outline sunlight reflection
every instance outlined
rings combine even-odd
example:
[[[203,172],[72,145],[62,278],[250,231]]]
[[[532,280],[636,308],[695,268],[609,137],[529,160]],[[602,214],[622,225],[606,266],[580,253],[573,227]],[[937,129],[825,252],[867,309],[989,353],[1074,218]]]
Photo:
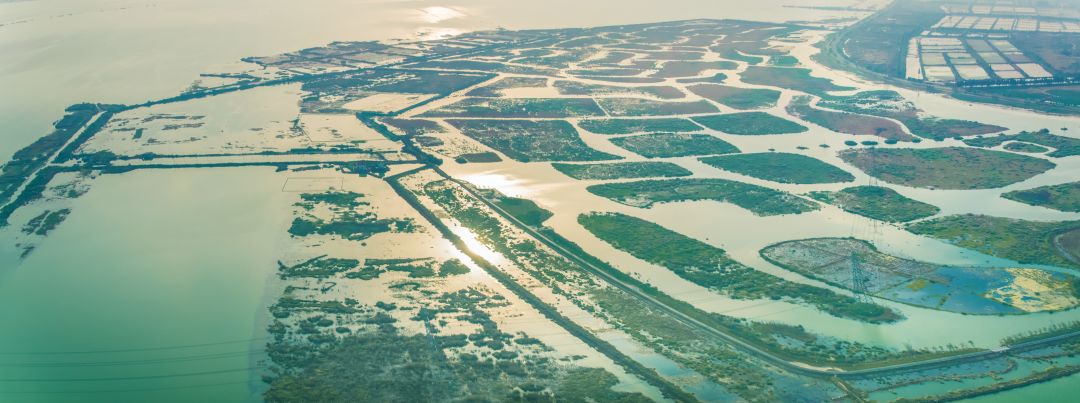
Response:
[[[472,231],[461,227],[454,226],[451,230],[462,239],[469,251],[474,253],[490,263],[497,265],[503,263],[504,259],[503,256],[489,248],[480,241]]]
[[[474,174],[463,175],[462,179],[482,189],[495,189],[506,195],[514,197],[526,197],[536,192],[536,189],[525,180],[507,175],[494,173],[478,173]]]
[[[428,40],[437,40],[450,38],[464,33],[463,30],[452,28],[428,27],[423,27],[418,29],[415,34],[418,39],[427,41]]]
[[[482,279],[491,279],[490,275],[485,270],[479,266],[473,258],[461,250],[454,248],[451,253],[450,256],[459,260],[467,266],[471,270],[465,275],[475,280]],[[466,248],[473,249],[467,243]],[[501,258],[501,254],[497,257]]]
[[[437,23],[448,20],[465,17],[467,15],[454,8],[438,6],[424,8],[418,11],[420,14],[419,18],[423,21],[429,23]]]

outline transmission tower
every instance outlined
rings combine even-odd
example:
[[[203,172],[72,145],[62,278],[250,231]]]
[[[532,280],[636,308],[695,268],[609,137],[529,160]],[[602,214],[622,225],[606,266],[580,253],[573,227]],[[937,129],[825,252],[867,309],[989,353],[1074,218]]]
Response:
[[[862,264],[861,258],[858,254],[858,249],[852,249],[850,257],[852,290],[856,299],[861,302],[873,303],[869,288],[872,280],[871,276],[871,272],[865,269]],[[875,245],[879,242],[882,236],[881,229],[877,220],[869,218],[866,218],[865,240]],[[867,186],[875,187],[880,186],[876,176],[876,147],[871,146],[868,151],[869,153],[869,166],[867,170],[868,181]],[[858,217],[854,220],[860,220]]]
[[[851,270],[852,289],[855,298],[861,302],[874,303],[869,291],[869,284],[871,280],[871,274],[862,268],[861,260],[856,252],[852,251],[850,256]]]
[[[884,237],[884,229],[881,222],[875,219],[867,219],[869,226],[866,241],[879,246]],[[870,163],[868,171],[868,181],[867,185],[871,187],[880,187],[881,185],[877,177],[878,173],[877,171],[878,167],[876,162],[877,147],[872,145],[869,149],[870,159]]]

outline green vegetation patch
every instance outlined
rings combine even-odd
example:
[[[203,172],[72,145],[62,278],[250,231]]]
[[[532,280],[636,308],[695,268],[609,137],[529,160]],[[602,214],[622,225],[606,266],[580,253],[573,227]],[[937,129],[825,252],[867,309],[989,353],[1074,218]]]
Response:
[[[348,209],[370,205],[365,199],[366,195],[349,191],[330,191],[322,193],[305,193],[300,195],[300,201],[294,205],[310,212],[319,204],[324,204],[328,205],[333,209]]]
[[[426,112],[420,115],[426,117],[465,117],[488,118],[556,118],[590,116],[601,116],[605,113],[592,99],[584,98],[484,98],[475,97],[463,99],[450,105]]]
[[[288,231],[293,236],[302,237],[316,234],[321,235],[334,235],[351,240],[363,240],[379,233],[394,231],[402,231],[406,228],[411,228],[412,222],[408,221],[376,218],[370,213],[363,214],[352,212],[348,212],[331,221],[324,221],[320,219],[315,219],[298,217],[294,219]]]
[[[728,61],[669,61],[664,63],[658,71],[650,76],[660,78],[668,78],[691,77],[698,76],[708,70],[733,70],[737,68],[738,64]]]
[[[432,259],[428,258],[393,258],[385,259],[369,258],[364,261],[363,265],[356,270],[350,271],[344,275],[347,279],[352,279],[369,280],[377,278],[382,274],[391,271],[403,272],[408,273],[411,278],[431,277],[435,276]]]
[[[783,88],[826,97],[830,91],[848,91],[856,88],[836,85],[830,80],[823,78],[811,76],[811,69],[765,66],[749,66],[740,76],[744,83]]]
[[[613,389],[619,382],[618,378],[606,370],[599,368],[574,368],[567,372],[561,383],[555,390],[555,395],[559,396],[568,401],[580,400],[584,401],[607,402],[641,403],[653,401],[637,393],[620,392]]]
[[[610,141],[615,145],[648,158],[661,158],[736,153],[740,150],[729,143],[711,135],[695,133],[690,134],[682,133],[658,133],[615,138]]]
[[[598,54],[599,50],[586,45],[576,48],[569,48],[557,54],[539,55],[526,55],[523,57],[512,59],[511,62],[519,64],[530,64],[563,69],[571,67],[572,64],[580,63]],[[578,43],[583,43],[586,41],[582,41]]]
[[[613,135],[618,134],[627,134],[643,132],[689,132],[701,130],[703,128],[689,120],[680,118],[667,118],[641,119],[625,118],[623,119],[591,119],[581,120],[578,124],[580,127],[593,133]]]
[[[579,81],[559,80],[554,85],[560,94],[567,95],[602,96],[622,95],[625,96],[645,96],[654,97],[662,99],[672,99],[685,98],[686,94],[674,87],[670,86],[625,86],[605,85],[584,83]]]
[[[763,112],[742,112],[738,113],[693,117],[694,121],[711,129],[737,135],[760,135],[789,134],[806,132],[808,128],[797,123]]]
[[[470,268],[457,258],[453,258],[443,262],[440,266],[438,276],[445,277],[456,275],[468,274],[471,270]]]
[[[411,219],[383,219],[370,212],[357,211],[359,207],[368,205],[363,194],[345,191],[329,191],[331,192],[301,194],[301,200],[294,205],[302,209],[303,213],[295,217],[288,231],[292,236],[301,237],[315,235],[330,235],[357,241],[366,239],[376,234],[386,232],[410,232],[415,230],[415,225]],[[330,210],[332,216],[327,220],[311,213],[320,205],[324,206]]]
[[[719,84],[723,83],[727,80],[728,76],[723,73],[718,73],[712,76],[697,78],[698,77],[690,78],[681,78],[676,80],[676,82],[684,84],[709,83],[715,84]]]
[[[752,177],[782,183],[807,184],[850,182],[854,180],[853,175],[841,169],[817,159],[799,154],[769,152],[700,158],[703,163],[725,170]]]
[[[643,52],[643,56],[642,59],[651,60],[677,60],[681,61],[694,60],[699,60],[703,58],[704,54],[703,52],[695,51],[677,51],[673,50],[671,51],[655,51]]]
[[[1050,150],[1045,147],[1038,145],[1030,143],[1022,142],[1010,142],[1003,146],[1004,149],[1009,151],[1038,154],[1045,153]]]
[[[742,88],[729,86],[710,84],[699,84],[686,87],[693,93],[716,102],[732,108],[741,110],[767,108],[775,106],[780,96],[780,91],[768,89],[762,89]]]
[[[302,89],[316,96],[337,95],[355,95],[362,92],[391,92],[395,93],[448,94],[483,82],[493,77],[488,74],[465,73],[428,70],[363,69],[345,74],[320,77],[304,82]]]
[[[1063,184],[1044,186],[1031,189],[1014,191],[1003,194],[1002,197],[1031,205],[1045,207],[1068,212],[1080,212],[1080,182],[1072,182]]]
[[[23,226],[22,231],[24,234],[45,236],[61,224],[72,211],[69,209],[66,208],[57,210],[47,210],[31,219]]]
[[[713,113],[718,111],[717,107],[706,100],[678,102],[661,101],[639,98],[603,98],[596,100],[610,116],[659,116]]]
[[[820,191],[811,192],[810,196],[816,200],[835,205],[846,211],[874,219],[887,222],[905,222],[932,216],[940,212],[938,207],[912,199],[908,198],[889,188],[877,186],[858,186],[846,188],[835,192]]]
[[[816,210],[820,208],[817,204],[788,193],[752,184],[715,178],[680,178],[682,179],[648,180],[593,185],[586,188],[589,192],[629,206],[647,208],[656,203],[703,200],[711,200],[731,203],[748,210],[759,216],[768,216],[788,214],[798,214]]]
[[[67,114],[53,124],[53,132],[39,138],[31,144],[17,151],[0,169],[0,205],[6,204],[15,194],[21,185],[28,180],[33,173],[45,166],[49,159],[63,148],[79,129],[90,123],[91,118],[99,111],[99,106],[91,104],[77,104],[66,109]],[[0,222],[0,227],[6,222],[6,215]]]
[[[728,36],[720,41],[710,49],[726,59],[743,61],[749,64],[758,64],[765,60],[762,56],[773,57],[788,54],[787,50],[772,47],[770,40],[783,37],[791,33],[796,28],[792,26],[767,28],[753,27],[758,29],[740,31],[727,31]]]
[[[1060,234],[1055,240],[1055,244],[1065,257],[1075,263],[1080,264],[1080,228]]]
[[[667,162],[655,162],[649,161],[641,162],[635,161],[633,162],[603,163],[595,164],[576,164],[552,163],[555,169],[575,179],[588,180],[600,180],[634,178],[661,177],[672,177],[691,176],[692,172],[678,165]]]
[[[409,278],[423,278],[444,277],[469,273],[470,269],[462,262],[455,258],[450,259],[438,264],[433,258],[399,258],[381,259],[369,258],[356,270],[350,271],[344,275],[349,279],[371,280],[377,278],[382,274],[391,271],[407,273]],[[357,267],[356,263],[348,268]]]
[[[976,138],[964,140],[965,144],[978,147],[994,147],[1006,142],[1017,142],[1032,143],[1023,149],[1013,149],[1014,151],[1031,152],[1043,152],[1048,151],[1044,148],[1040,151],[1029,146],[1032,144],[1036,144],[1056,149],[1046,155],[1057,158],[1080,155],[1080,139],[1050,134],[1049,130],[1044,129],[1036,132],[1023,131],[1019,133],[1011,135],[1002,135],[987,137]],[[1011,143],[1006,145],[1007,150],[1009,145],[1017,143]]]
[[[780,55],[776,56],[772,56],[769,60],[768,64],[772,66],[785,67],[794,67],[800,64],[798,58],[788,55]]]
[[[466,95],[474,97],[498,97],[502,96],[504,90],[518,88],[542,88],[547,87],[548,79],[543,77],[505,77],[495,82],[469,91]]]
[[[752,65],[763,62],[766,59],[760,57],[742,53],[742,49],[738,49],[739,46],[735,43],[726,43],[712,47],[711,49],[716,52],[722,57],[726,59],[745,62]]]
[[[603,369],[564,364],[542,355],[551,348],[542,344],[513,344],[515,335],[503,331],[485,309],[499,296],[489,296],[472,288],[441,295],[419,310],[413,321],[420,322],[432,332],[408,335],[394,325],[396,319],[381,310],[370,313],[331,300],[348,311],[337,315],[309,315],[308,311],[324,307],[320,302],[282,297],[275,306],[276,311],[307,316],[290,322],[274,321],[269,330],[276,335],[268,344],[267,351],[274,364],[266,378],[269,387],[262,397],[266,402],[418,402],[441,401],[606,401],[639,403],[650,401],[642,395],[614,390],[619,378]],[[477,328],[473,332],[462,334],[443,334],[439,331],[441,316],[454,318]],[[351,326],[334,328],[334,318],[340,321],[343,316],[349,318]]]
[[[423,147],[435,147],[440,146],[446,144],[441,138],[433,136],[419,135],[414,137],[415,143]]]
[[[460,130],[463,134],[480,142],[498,151],[515,160],[524,162],[537,161],[587,161],[620,159],[619,157],[598,151],[589,147],[580,139],[576,130],[571,124],[565,121],[497,120],[448,120],[447,122]]]
[[[385,125],[394,127],[409,137],[419,136],[442,133],[446,131],[441,125],[434,121],[422,119],[383,118],[378,120]]]
[[[634,53],[618,51],[610,51],[599,58],[590,60],[585,63],[587,65],[616,65],[628,59],[633,58],[636,54]]]
[[[459,163],[492,163],[501,162],[502,158],[497,154],[493,152],[482,152],[478,153],[467,153],[456,156],[455,161]]]
[[[281,279],[298,278],[329,278],[339,273],[348,271],[359,266],[360,261],[352,259],[328,258],[324,256],[320,256],[291,266],[286,265],[279,261],[278,266],[279,275]]]
[[[897,92],[886,90],[864,91],[851,96],[841,97],[824,97],[818,102],[818,106],[841,111],[876,116],[898,120],[905,125],[912,134],[929,139],[940,139],[958,136],[969,136],[1000,132],[1007,128],[973,121],[940,118],[931,116],[924,116],[923,112]]]
[[[1080,278],[1033,268],[997,267],[968,267],[950,266],[906,259],[880,252],[869,242],[851,238],[815,238],[783,242],[766,247],[759,252],[762,258],[780,267],[835,286],[853,290],[852,270],[856,263],[867,280],[863,292],[877,297],[928,308],[968,314],[995,315],[1067,310],[1080,304],[1077,288]]]
[[[645,69],[637,68],[629,68],[617,67],[615,68],[598,68],[582,69],[566,70],[567,73],[575,76],[586,77],[591,79],[595,76],[628,77],[636,76],[645,72]]]
[[[839,133],[858,135],[871,135],[901,141],[909,141],[914,137],[905,132],[899,124],[890,120],[882,118],[846,112],[833,111],[816,108],[810,105],[812,97],[808,96],[798,96],[793,98],[786,109],[789,114]]]
[[[400,264],[388,265],[382,270],[402,272],[407,273],[409,278],[426,278],[435,277],[436,275],[435,269],[432,262],[426,261],[419,264]]]
[[[1080,268],[1080,263],[1070,260],[1068,252],[1056,244],[1057,237],[1080,228],[1080,221],[1056,222],[1042,222],[978,215],[967,214],[950,216],[909,224],[906,229],[916,234],[924,235],[944,240],[959,246],[977,251],[981,253],[1013,260],[1027,264],[1042,264],[1061,267]]]
[[[415,64],[410,66],[421,68],[431,68],[453,70],[469,70],[500,73],[504,73],[528,75],[553,76],[558,75],[558,70],[553,68],[514,65],[495,62],[491,62],[471,60],[431,60]]]
[[[667,268],[686,280],[737,299],[785,299],[807,303],[833,315],[873,322],[888,322],[897,320],[899,316],[890,310],[881,306],[859,302],[851,297],[837,294],[829,290],[789,281],[748,267],[730,258],[724,250],[678,233],[651,222],[619,213],[593,213],[579,216],[578,222],[596,236],[617,248],[645,261]]]
[[[497,206],[527,225],[534,226],[538,226],[542,225],[544,221],[553,216],[552,212],[541,207],[531,200],[522,198],[510,197],[494,191],[480,191],[490,193],[487,197]]]
[[[600,81],[618,83],[643,84],[649,84],[664,83],[663,79],[647,77],[630,77],[610,76],[606,77],[602,76],[590,76],[584,78],[594,81]]]
[[[987,189],[1001,187],[1028,179],[1053,168],[1055,164],[1040,158],[998,151],[963,147],[912,149],[878,149],[874,148],[845,150],[840,152],[840,157],[870,175],[891,183],[915,187],[950,189]]]

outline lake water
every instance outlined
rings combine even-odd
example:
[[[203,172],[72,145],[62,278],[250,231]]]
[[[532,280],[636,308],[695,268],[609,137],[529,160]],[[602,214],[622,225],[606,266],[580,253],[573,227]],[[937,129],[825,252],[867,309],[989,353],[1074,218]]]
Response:
[[[294,194],[280,192],[284,179],[271,168],[238,168],[234,169],[141,171],[122,175],[107,175],[94,180],[94,190],[75,201],[76,213],[46,239],[21,265],[0,270],[0,316],[4,323],[0,338],[0,401],[36,402],[41,401],[244,401],[258,391],[251,389],[249,368],[258,366],[264,337],[265,298],[276,298],[277,289],[269,286],[275,264],[276,246],[291,219],[288,207]],[[89,378],[110,378],[104,381],[78,381]]]

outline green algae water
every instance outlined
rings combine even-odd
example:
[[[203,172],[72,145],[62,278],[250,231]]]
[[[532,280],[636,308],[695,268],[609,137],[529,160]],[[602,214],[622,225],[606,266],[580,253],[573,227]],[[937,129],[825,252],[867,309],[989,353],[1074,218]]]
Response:
[[[261,388],[255,368],[261,366],[266,299],[281,291],[272,288],[276,245],[287,224],[289,195],[280,191],[284,179],[269,168],[238,168],[234,169],[142,171],[120,175],[105,175],[94,180],[92,191],[73,202],[76,213],[46,239],[21,265],[0,271],[0,402],[100,401],[119,402],[256,401]]]

